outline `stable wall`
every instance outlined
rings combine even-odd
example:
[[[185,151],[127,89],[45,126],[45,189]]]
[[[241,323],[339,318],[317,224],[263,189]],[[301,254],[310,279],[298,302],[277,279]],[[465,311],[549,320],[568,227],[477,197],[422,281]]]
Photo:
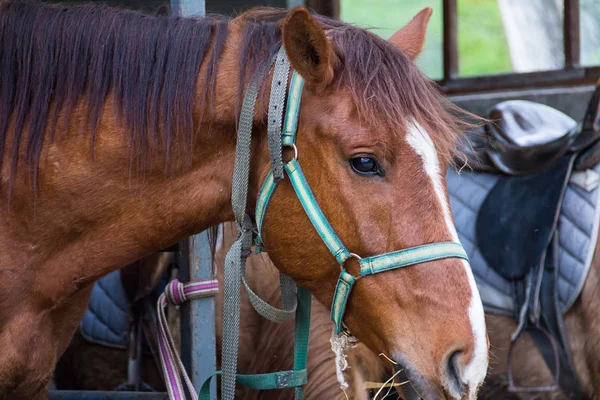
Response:
[[[568,87],[545,89],[519,90],[499,92],[479,93],[467,95],[456,95],[447,97],[453,102],[459,106],[475,114],[486,117],[488,116],[488,110],[496,104],[502,101],[519,99],[533,101],[545,104],[555,108],[565,113],[573,118],[578,122],[582,120],[589,101],[593,93],[595,86],[589,84],[588,86]]]

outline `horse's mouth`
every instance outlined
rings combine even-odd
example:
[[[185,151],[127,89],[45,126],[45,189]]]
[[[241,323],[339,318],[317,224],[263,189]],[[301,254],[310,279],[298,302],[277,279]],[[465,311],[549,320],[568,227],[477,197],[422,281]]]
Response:
[[[401,383],[398,387],[398,394],[402,400],[428,400],[455,399],[456,397],[447,392],[440,387],[437,387],[418,374],[412,373],[411,369],[406,369],[400,364],[395,364],[395,382]],[[460,396],[461,399],[466,397]]]
[[[422,399],[413,386],[413,385],[406,372],[406,369],[399,364],[395,366],[395,372],[397,373],[395,381],[404,383],[399,386],[401,394],[400,394],[404,400],[420,400]]]
[[[394,380],[398,394],[402,400],[418,400],[465,399],[468,397],[466,385],[461,386],[458,390],[452,390],[442,387],[442,384],[427,379],[414,370],[404,366],[411,363],[404,364],[394,361]]]

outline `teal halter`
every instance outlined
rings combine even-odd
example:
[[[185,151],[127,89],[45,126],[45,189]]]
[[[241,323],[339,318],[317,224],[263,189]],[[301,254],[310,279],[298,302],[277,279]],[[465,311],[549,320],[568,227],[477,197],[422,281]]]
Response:
[[[270,95],[267,131],[271,169],[259,193],[255,214],[256,232],[246,210],[249,176],[252,130],[255,104],[259,91],[258,76],[253,77],[245,94],[240,115],[232,187],[232,208],[238,227],[238,236],[229,251],[225,260],[224,309],[222,359],[222,370],[215,373],[222,375],[221,393],[224,400],[233,400],[235,396],[235,382],[260,390],[295,387],[295,399],[301,400],[307,377],[306,367],[310,321],[311,295],[305,288],[297,287],[290,277],[280,274],[283,309],[277,309],[260,298],[248,285],[245,279],[245,262],[254,241],[257,252],[264,249],[261,235],[266,209],[279,181],[287,174],[304,209],[321,238],[339,264],[341,269],[331,309],[331,316],[338,334],[342,332],[344,312],[355,281],[365,276],[424,262],[448,258],[468,259],[460,243],[450,242],[434,243],[376,256],[363,258],[349,251],[335,232],[320,208],[298,163],[298,150],[295,144],[303,85],[303,79],[293,70],[286,104],[285,117],[282,114],[290,68],[285,52],[282,47],[273,60],[275,64]],[[246,290],[252,305],[259,314],[273,322],[283,322],[295,314],[294,355],[294,370],[252,375],[237,374],[237,355],[239,340],[240,295],[241,283]],[[344,266],[348,258],[357,258],[360,266],[360,276],[354,276],[347,272]],[[282,153],[284,147],[294,148],[295,157],[283,166]],[[210,376],[201,389],[198,398],[202,400],[210,398]]]
[[[331,309],[331,318],[335,325],[336,333],[341,333],[343,329],[343,319],[347,303],[353,287],[357,280],[370,275],[426,262],[449,258],[460,258],[468,261],[467,255],[461,244],[456,242],[439,242],[405,249],[380,255],[363,258],[349,251],[334,230],[319,206],[311,190],[298,161],[298,150],[295,143],[298,125],[299,113],[304,79],[293,70],[289,91],[282,138],[282,146],[294,148],[295,157],[285,165],[284,169],[307,215],[323,241],[339,264],[341,269],[336,288]],[[262,228],[267,207],[277,185],[272,172],[270,172],[261,189],[258,197],[255,216],[258,233],[256,241],[259,248],[263,249],[263,242],[261,236]],[[350,258],[355,258],[359,261],[360,269],[360,276],[354,276],[346,271],[344,264]]]

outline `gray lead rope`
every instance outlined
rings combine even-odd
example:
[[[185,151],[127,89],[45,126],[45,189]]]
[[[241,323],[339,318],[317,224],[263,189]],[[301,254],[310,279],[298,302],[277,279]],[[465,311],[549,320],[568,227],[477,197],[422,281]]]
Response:
[[[274,178],[278,169],[281,173],[281,178],[283,178],[283,169],[281,135],[281,129],[290,68],[290,63],[282,47],[277,54],[275,61],[275,69],[273,72],[273,78],[271,82],[271,93],[269,99],[269,109],[267,129],[269,144],[269,154],[271,161],[271,168]],[[242,266],[242,281],[252,305],[258,314],[271,321],[278,323],[289,320],[296,312],[297,303],[296,292],[296,285],[293,280],[289,277],[280,273],[279,278],[281,286],[281,301],[284,308],[281,309],[274,307],[262,299],[251,289],[246,280],[244,268]]]
[[[269,151],[273,176],[275,183],[279,182],[284,176],[282,157],[282,126],[283,114],[288,83],[288,78],[290,70],[290,63],[282,46],[277,55],[272,81],[269,107],[268,130],[268,137]],[[280,273],[280,282],[282,298],[283,312],[278,312],[286,319],[290,317],[295,312],[297,305],[296,293],[297,289],[295,284],[291,278],[285,275]],[[265,318],[272,319],[261,313]]]
[[[268,113],[268,144],[272,173],[276,182],[283,179],[282,144],[282,122],[290,68],[290,64],[283,47],[278,52],[275,61],[275,66],[272,79]],[[243,271],[242,279],[251,303],[257,312],[265,318],[277,323],[281,323],[294,315],[297,307],[296,286],[292,279],[284,274],[280,274],[280,282],[283,308],[279,309],[270,305],[253,292],[247,283]]]
[[[242,270],[253,242],[252,223],[246,211],[249,176],[252,126],[255,106],[258,92],[257,79],[252,79],[245,95],[242,106],[238,128],[232,188],[232,208],[237,224],[238,236],[226,256],[224,274],[224,310],[223,331],[221,392],[223,400],[233,400],[235,395],[235,388],[239,337],[240,297],[240,286]]]
[[[232,190],[232,207],[238,229],[238,237],[227,254],[225,262],[224,306],[221,395],[223,400],[234,400],[239,339],[240,299],[240,281],[243,282],[253,306],[260,315],[275,322],[282,322],[293,316],[297,308],[296,285],[290,278],[284,275],[280,275],[283,309],[275,308],[263,300],[250,289],[245,278],[245,266],[253,241],[253,224],[246,212],[250,162],[251,140],[254,111],[258,93],[258,78],[256,75],[250,83],[243,100],[238,128]],[[276,58],[269,105],[268,135],[271,166],[274,176],[278,170],[283,179],[281,134],[281,124],[290,65],[282,47]]]
[[[268,145],[272,172],[275,183],[279,182],[284,176],[282,157],[282,141],[281,136],[283,112],[290,68],[290,64],[286,54],[282,47],[279,51],[275,63],[275,67],[272,80],[268,116]]]

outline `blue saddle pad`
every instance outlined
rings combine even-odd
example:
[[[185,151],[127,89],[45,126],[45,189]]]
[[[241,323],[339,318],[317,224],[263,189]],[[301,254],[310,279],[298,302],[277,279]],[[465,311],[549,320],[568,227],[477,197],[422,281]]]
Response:
[[[88,307],[85,312],[83,319],[80,325],[80,331],[83,337],[90,342],[114,348],[127,349],[127,343],[128,318],[129,302],[127,295],[121,283],[120,272],[117,270],[100,279],[94,286]]]
[[[460,240],[468,254],[486,311],[514,315],[515,308],[513,288],[510,282],[491,268],[482,255],[476,239],[476,222],[479,211],[488,194],[499,179],[499,175],[479,173],[468,171],[458,172],[450,167],[447,174],[447,180],[451,207]],[[596,188],[590,191],[586,191],[571,181],[567,187],[562,203],[557,227],[559,238],[559,278],[558,287],[559,303],[563,313],[567,312],[581,292],[593,258],[598,237],[600,218],[600,189]],[[593,168],[593,173],[600,173],[600,163]]]

